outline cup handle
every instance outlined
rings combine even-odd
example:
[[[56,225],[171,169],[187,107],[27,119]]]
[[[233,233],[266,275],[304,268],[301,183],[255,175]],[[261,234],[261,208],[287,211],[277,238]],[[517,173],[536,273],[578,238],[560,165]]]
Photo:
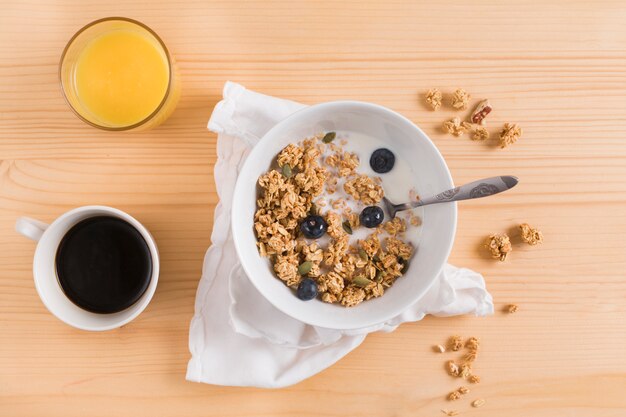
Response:
[[[15,226],[15,230],[19,233],[28,238],[35,241],[39,241],[41,237],[49,225],[38,220],[27,217],[20,217],[16,222]]]

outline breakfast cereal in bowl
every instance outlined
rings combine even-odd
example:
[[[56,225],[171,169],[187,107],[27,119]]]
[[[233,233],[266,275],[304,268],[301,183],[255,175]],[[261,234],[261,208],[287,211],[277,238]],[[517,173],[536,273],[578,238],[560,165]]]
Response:
[[[401,214],[393,219],[386,219],[381,200],[384,195],[383,178],[393,172],[396,162],[394,152],[386,148],[375,149],[366,164],[350,144],[352,139],[361,144],[362,138],[348,132],[324,132],[284,147],[277,155],[275,165],[257,179],[260,191],[254,218],[254,225],[259,253],[270,261],[276,277],[292,288],[299,299],[307,301],[317,297],[324,302],[349,307],[383,295],[407,270],[415,246],[406,235],[407,228],[419,227],[422,219],[413,213]],[[404,198],[416,198],[416,194],[411,187]],[[370,163],[368,173],[360,166]]]
[[[420,299],[433,284],[445,264],[452,245],[456,223],[456,203],[428,206],[400,212],[392,219],[385,209],[384,196],[393,202],[402,203],[454,187],[443,158],[435,146],[421,130],[406,118],[386,108],[367,103],[345,101],[319,104],[298,111],[271,129],[253,146],[242,165],[233,191],[231,228],[235,248],[243,270],[258,292],[276,308],[297,320],[324,328],[355,329],[379,324],[400,314]]]

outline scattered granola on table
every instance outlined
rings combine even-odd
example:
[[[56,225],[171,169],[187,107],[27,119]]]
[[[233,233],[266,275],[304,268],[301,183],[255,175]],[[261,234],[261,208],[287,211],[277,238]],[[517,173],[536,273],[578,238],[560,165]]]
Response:
[[[511,304],[506,307],[506,311],[510,314],[513,314],[517,312],[518,310],[518,305],[515,304]]]
[[[512,250],[512,246],[509,237],[505,234],[493,234],[489,236],[489,237],[485,246],[490,250],[492,257],[500,260],[504,262],[507,256]]]
[[[433,88],[428,91],[425,98],[427,103],[431,106],[433,110],[437,110],[441,107],[443,98],[443,96],[440,90],[435,88]]]
[[[455,136],[462,136],[467,130],[466,124],[462,123],[459,117],[454,117],[454,118],[444,122],[443,124],[443,128],[446,132],[454,135]]]
[[[483,399],[477,399],[471,403],[472,406],[476,408],[480,407],[484,405],[486,401]]]
[[[454,392],[450,392],[447,396],[447,399],[452,401],[460,399],[462,395],[461,393],[457,391],[452,391]]]
[[[450,417],[459,415],[459,412],[456,410],[451,410],[441,409],[441,412],[445,414]]]
[[[461,336],[455,335],[450,338],[449,343],[450,349],[454,351],[457,351],[461,349],[463,345],[463,342]]]
[[[470,375],[468,379],[469,382],[475,384],[480,383],[480,377],[477,375]]]
[[[516,142],[521,136],[523,132],[521,128],[518,124],[505,123],[500,133],[500,147],[504,148]]]
[[[345,151],[342,145],[346,140],[332,131],[287,145],[276,156],[276,167],[261,175],[257,181],[261,191],[257,201],[257,210],[254,216],[254,225],[259,253],[270,261],[277,278],[296,291],[296,295],[303,300],[318,298],[325,302],[350,307],[380,296],[403,274],[413,253],[413,245],[404,239],[408,224],[401,216],[385,222],[382,216],[376,224],[371,217],[364,217],[365,212],[383,211],[377,205],[384,196],[381,177],[372,177],[358,172],[359,159],[356,153]],[[386,150],[392,158],[393,152]]]
[[[447,362],[446,363],[446,369],[449,375],[454,376],[459,376],[459,368],[457,364],[452,360],[451,360]]]
[[[466,348],[472,351],[476,351],[479,349],[480,345],[479,340],[475,337],[471,337],[466,341],[465,346]]]
[[[471,98],[471,97],[464,89],[458,88],[453,94],[451,101],[451,105],[456,109],[461,110],[465,110],[467,107]]]
[[[539,244],[543,243],[543,236],[542,232],[526,223],[523,223],[519,225],[522,240],[526,243],[533,246]]]
[[[477,126],[472,129],[471,134],[471,139],[475,141],[484,141],[488,139],[490,135],[488,131],[485,127],[479,126]]]

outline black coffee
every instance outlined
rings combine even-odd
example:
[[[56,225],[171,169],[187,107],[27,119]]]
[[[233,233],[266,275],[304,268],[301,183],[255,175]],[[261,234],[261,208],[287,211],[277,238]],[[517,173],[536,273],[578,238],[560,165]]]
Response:
[[[95,313],[115,313],[130,307],[144,294],[150,282],[152,271],[152,259],[148,245],[138,230],[124,220],[108,216],[100,216],[86,219],[73,226],[62,239],[56,254],[56,271],[59,282],[66,296],[79,307]]]

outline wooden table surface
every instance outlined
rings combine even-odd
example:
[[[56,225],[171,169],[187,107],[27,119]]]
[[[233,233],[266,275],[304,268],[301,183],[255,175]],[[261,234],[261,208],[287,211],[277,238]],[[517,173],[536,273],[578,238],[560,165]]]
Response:
[[[622,1],[607,2],[579,1],[365,1],[93,0],[3,1],[0,10],[0,416],[377,416],[439,416],[443,407],[470,416],[626,416],[626,29],[626,4]],[[189,357],[187,335],[204,253],[209,245],[216,197],[213,174],[216,137],[204,127],[227,79],[256,90],[310,104],[337,99],[373,101],[400,112],[421,126],[442,151],[457,183],[507,172],[521,177],[521,185],[502,196],[460,205],[457,237],[450,262],[483,272],[498,310],[493,317],[428,318],[388,334],[371,334],[362,346],[326,371],[295,386],[280,390],[220,387],[186,382],[184,377]],[[86,333],[66,326],[48,313],[35,292],[31,270],[35,244],[13,232],[15,218],[25,214],[48,222],[75,206],[109,204],[133,214],[153,232],[162,254],[162,274],[154,300],[138,319],[117,331]],[[57,81],[57,65],[62,48],[75,31],[90,20],[112,15],[128,16],[143,21],[160,33],[180,64],[183,87],[181,102],[172,117],[155,131],[130,134],[102,132],[82,124],[65,105]],[[447,92],[463,86],[476,98],[489,98],[495,108],[488,121],[492,133],[508,120],[524,127],[524,138],[506,150],[441,133],[438,127],[454,111],[428,111],[421,95],[434,85]],[[444,374],[443,362],[447,356],[434,354],[429,348],[455,333],[481,338],[483,348],[475,370],[483,379],[464,400],[449,404],[443,397],[460,383]],[[479,245],[490,232],[507,231],[524,220],[541,228],[546,236],[542,247],[516,246],[505,264],[490,260]],[[508,302],[520,305],[513,316],[500,311]],[[468,399],[485,398],[483,408],[471,409]]]

